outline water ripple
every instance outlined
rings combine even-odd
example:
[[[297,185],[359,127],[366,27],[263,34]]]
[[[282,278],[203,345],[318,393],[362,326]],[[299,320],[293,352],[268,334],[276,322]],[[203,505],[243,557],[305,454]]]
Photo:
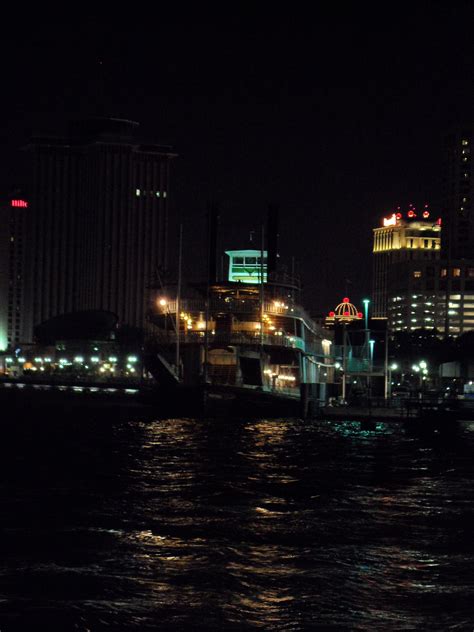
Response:
[[[304,422],[300,420],[217,422],[210,420],[176,419],[152,422],[136,420],[99,423],[87,417],[80,422],[45,423],[40,427],[24,419],[6,425],[0,448],[1,502],[0,626],[4,631],[43,628],[50,630],[262,629],[289,630],[471,630],[474,626],[474,466],[472,429],[460,427],[447,433],[414,433],[400,424],[377,423],[374,429],[363,430],[358,422]]]

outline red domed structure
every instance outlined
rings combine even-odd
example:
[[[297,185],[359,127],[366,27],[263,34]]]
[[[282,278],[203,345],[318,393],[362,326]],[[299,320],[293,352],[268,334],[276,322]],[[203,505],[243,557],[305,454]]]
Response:
[[[355,320],[361,320],[363,316],[362,312],[358,311],[354,304],[350,303],[350,298],[345,297],[340,304],[338,304],[334,311],[329,312],[328,318],[326,316],[326,321],[330,323],[337,322],[343,322],[347,323],[351,322]]]

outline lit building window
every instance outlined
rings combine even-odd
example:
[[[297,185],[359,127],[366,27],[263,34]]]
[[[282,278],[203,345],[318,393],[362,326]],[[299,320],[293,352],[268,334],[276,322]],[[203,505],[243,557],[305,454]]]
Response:
[[[141,192],[140,189],[137,188],[135,193],[136,193],[137,198],[139,195],[140,197]]]
[[[460,268],[453,268],[453,277],[460,277],[461,273],[461,272]],[[457,286],[456,289],[458,289]]]
[[[156,191],[156,197],[160,197],[160,191]]]
[[[167,197],[167,193],[165,190],[163,193],[163,197],[166,198]]]
[[[416,278],[421,278],[422,275],[421,271],[414,271],[413,273],[413,277]]]
[[[469,143],[470,142],[466,139],[463,139],[461,142],[461,143],[463,146],[467,146]]]
[[[447,270],[446,268],[442,268],[440,271],[440,276],[442,277],[446,277],[447,275]]]

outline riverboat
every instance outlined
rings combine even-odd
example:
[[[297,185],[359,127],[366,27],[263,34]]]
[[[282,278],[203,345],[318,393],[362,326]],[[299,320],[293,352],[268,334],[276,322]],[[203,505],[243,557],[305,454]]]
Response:
[[[145,360],[147,369],[157,380],[159,401],[179,412],[195,412],[196,406],[203,406],[207,412],[219,411],[238,414],[275,415],[309,415],[327,400],[327,384],[334,381],[334,363],[332,353],[332,334],[311,318],[299,301],[301,287],[296,276],[285,272],[267,271],[267,251],[247,249],[228,251],[228,275],[224,281],[189,286],[182,297],[179,291],[173,299],[163,288],[154,293],[148,330]]]

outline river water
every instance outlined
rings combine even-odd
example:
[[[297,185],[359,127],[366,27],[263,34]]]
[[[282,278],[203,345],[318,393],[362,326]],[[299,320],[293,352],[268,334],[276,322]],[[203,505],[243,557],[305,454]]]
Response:
[[[49,421],[3,419],[0,452],[1,484],[0,631],[18,630],[386,630],[474,630],[474,424],[420,432],[408,431],[403,425],[378,423],[372,430],[362,430],[358,422],[249,421],[173,419],[163,421],[107,420],[90,417]]]

